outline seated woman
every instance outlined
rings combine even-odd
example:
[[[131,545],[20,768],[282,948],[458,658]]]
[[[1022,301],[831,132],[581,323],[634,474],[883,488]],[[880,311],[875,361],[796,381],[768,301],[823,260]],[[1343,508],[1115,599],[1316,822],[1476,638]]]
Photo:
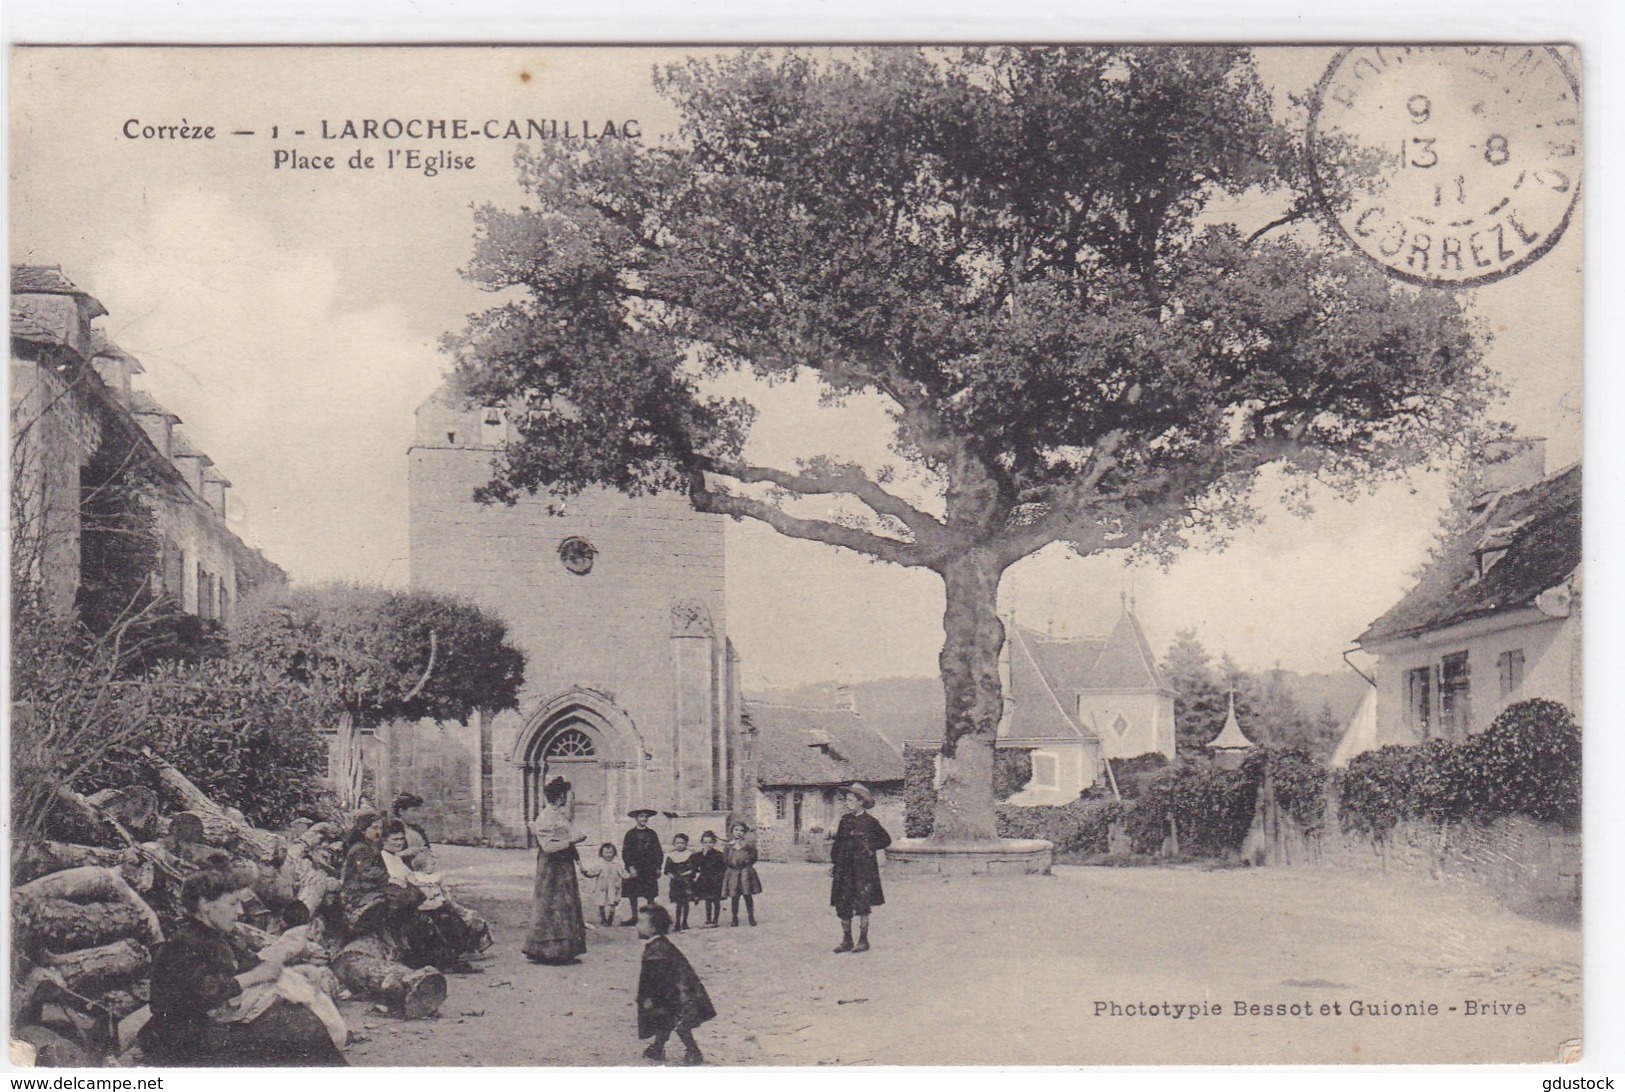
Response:
[[[441,884],[439,875],[416,870],[407,863],[408,840],[404,825],[398,820],[385,823],[380,849],[391,883],[416,889],[425,896],[418,908],[419,917],[428,919],[415,930],[432,946],[444,949],[443,961],[455,969],[469,957],[490,947],[493,942],[488,925],[480,915],[454,901]]]
[[[240,959],[227,937],[250,894],[246,884],[225,869],[206,869],[184,882],[181,899],[189,915],[170,935],[155,956],[150,991],[151,1018],[139,1034],[145,1060],[154,1064],[184,1066],[341,1066],[347,1064],[317,1006],[323,1001],[330,1020],[337,1015],[330,1002],[302,978],[282,966],[290,949],[273,944],[257,959]]]
[[[366,935],[385,935],[397,947],[405,947],[402,931],[414,923],[418,908],[425,898],[421,891],[408,885],[393,884],[380,848],[385,822],[383,816],[372,813],[360,817],[352,824],[351,843],[347,849],[342,869],[340,898],[345,929],[351,939]]]
[[[469,970],[465,960],[485,943],[477,931],[471,936],[456,911],[447,907],[443,894],[432,897],[420,885],[409,882],[410,869],[393,853],[385,852],[386,830],[389,844],[405,848],[400,824],[376,815],[360,826],[362,836],[348,850],[343,871],[341,900],[349,939],[370,935],[382,937],[400,962],[411,968],[430,966],[450,972]]]

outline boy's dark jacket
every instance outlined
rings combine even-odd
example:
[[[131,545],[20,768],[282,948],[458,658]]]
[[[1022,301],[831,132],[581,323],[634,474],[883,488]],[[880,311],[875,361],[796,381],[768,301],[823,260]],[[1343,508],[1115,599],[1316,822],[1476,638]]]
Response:
[[[638,1038],[650,1038],[661,1032],[690,1029],[713,1018],[716,1014],[705,988],[685,956],[666,936],[658,936],[645,943],[638,992]]]

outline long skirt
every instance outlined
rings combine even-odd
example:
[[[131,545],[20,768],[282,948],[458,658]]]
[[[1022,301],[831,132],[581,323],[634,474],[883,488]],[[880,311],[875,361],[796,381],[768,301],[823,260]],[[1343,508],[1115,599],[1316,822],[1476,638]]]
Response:
[[[305,1006],[279,999],[264,1013],[248,1023],[166,1026],[155,1020],[145,1026],[139,1036],[146,1064],[207,1067],[344,1066],[348,1064],[318,1017]]]
[[[534,893],[532,924],[523,948],[524,954],[534,960],[546,962],[564,962],[586,953],[585,929],[576,870],[577,854],[573,848],[553,853],[539,852]]]

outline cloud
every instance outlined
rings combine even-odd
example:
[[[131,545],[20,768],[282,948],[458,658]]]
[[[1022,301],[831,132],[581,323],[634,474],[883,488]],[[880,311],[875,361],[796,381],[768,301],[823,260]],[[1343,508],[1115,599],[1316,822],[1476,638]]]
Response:
[[[436,383],[445,363],[429,342],[413,339],[397,306],[348,309],[340,269],[325,252],[279,236],[240,202],[224,194],[180,193],[152,205],[146,223],[114,243],[87,280],[111,313],[104,321],[112,337],[144,362],[144,387],[185,420],[181,427],[233,483],[232,512],[244,516],[243,534],[298,579],[354,578],[403,582],[407,539],[406,449],[412,437],[412,411]]]

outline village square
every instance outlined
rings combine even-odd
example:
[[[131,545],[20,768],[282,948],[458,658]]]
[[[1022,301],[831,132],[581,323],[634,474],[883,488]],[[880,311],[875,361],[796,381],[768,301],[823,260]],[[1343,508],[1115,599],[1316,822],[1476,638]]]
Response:
[[[97,256],[16,211],[11,284],[12,656],[12,1034],[41,1065],[670,1066],[1503,1063],[1572,1060],[1582,1035],[1580,764],[1583,699],[1578,260],[1554,237],[1477,296],[1426,285],[1342,244],[1328,187],[1349,185],[1343,144],[1304,144],[1304,101],[1285,93],[1349,54],[1162,48],[672,52],[650,88],[617,91],[615,133],[522,141],[439,221],[383,322],[341,313],[351,255],[260,275],[237,249],[288,250],[269,229],[234,236],[228,198],[186,190],[147,226],[169,239]],[[1578,93],[1557,51],[1488,60],[1443,52],[1431,62]],[[316,329],[301,383],[256,365],[260,322]],[[43,221],[60,200],[43,160],[17,189]],[[46,110],[70,111],[42,56],[20,84]],[[1561,302],[1532,329],[1516,273]],[[439,325],[408,346],[386,330],[417,310]],[[171,151],[139,148],[131,161],[171,185]],[[1065,124],[1069,134],[998,145],[992,135]],[[186,207],[217,217],[218,233],[182,226]]]

